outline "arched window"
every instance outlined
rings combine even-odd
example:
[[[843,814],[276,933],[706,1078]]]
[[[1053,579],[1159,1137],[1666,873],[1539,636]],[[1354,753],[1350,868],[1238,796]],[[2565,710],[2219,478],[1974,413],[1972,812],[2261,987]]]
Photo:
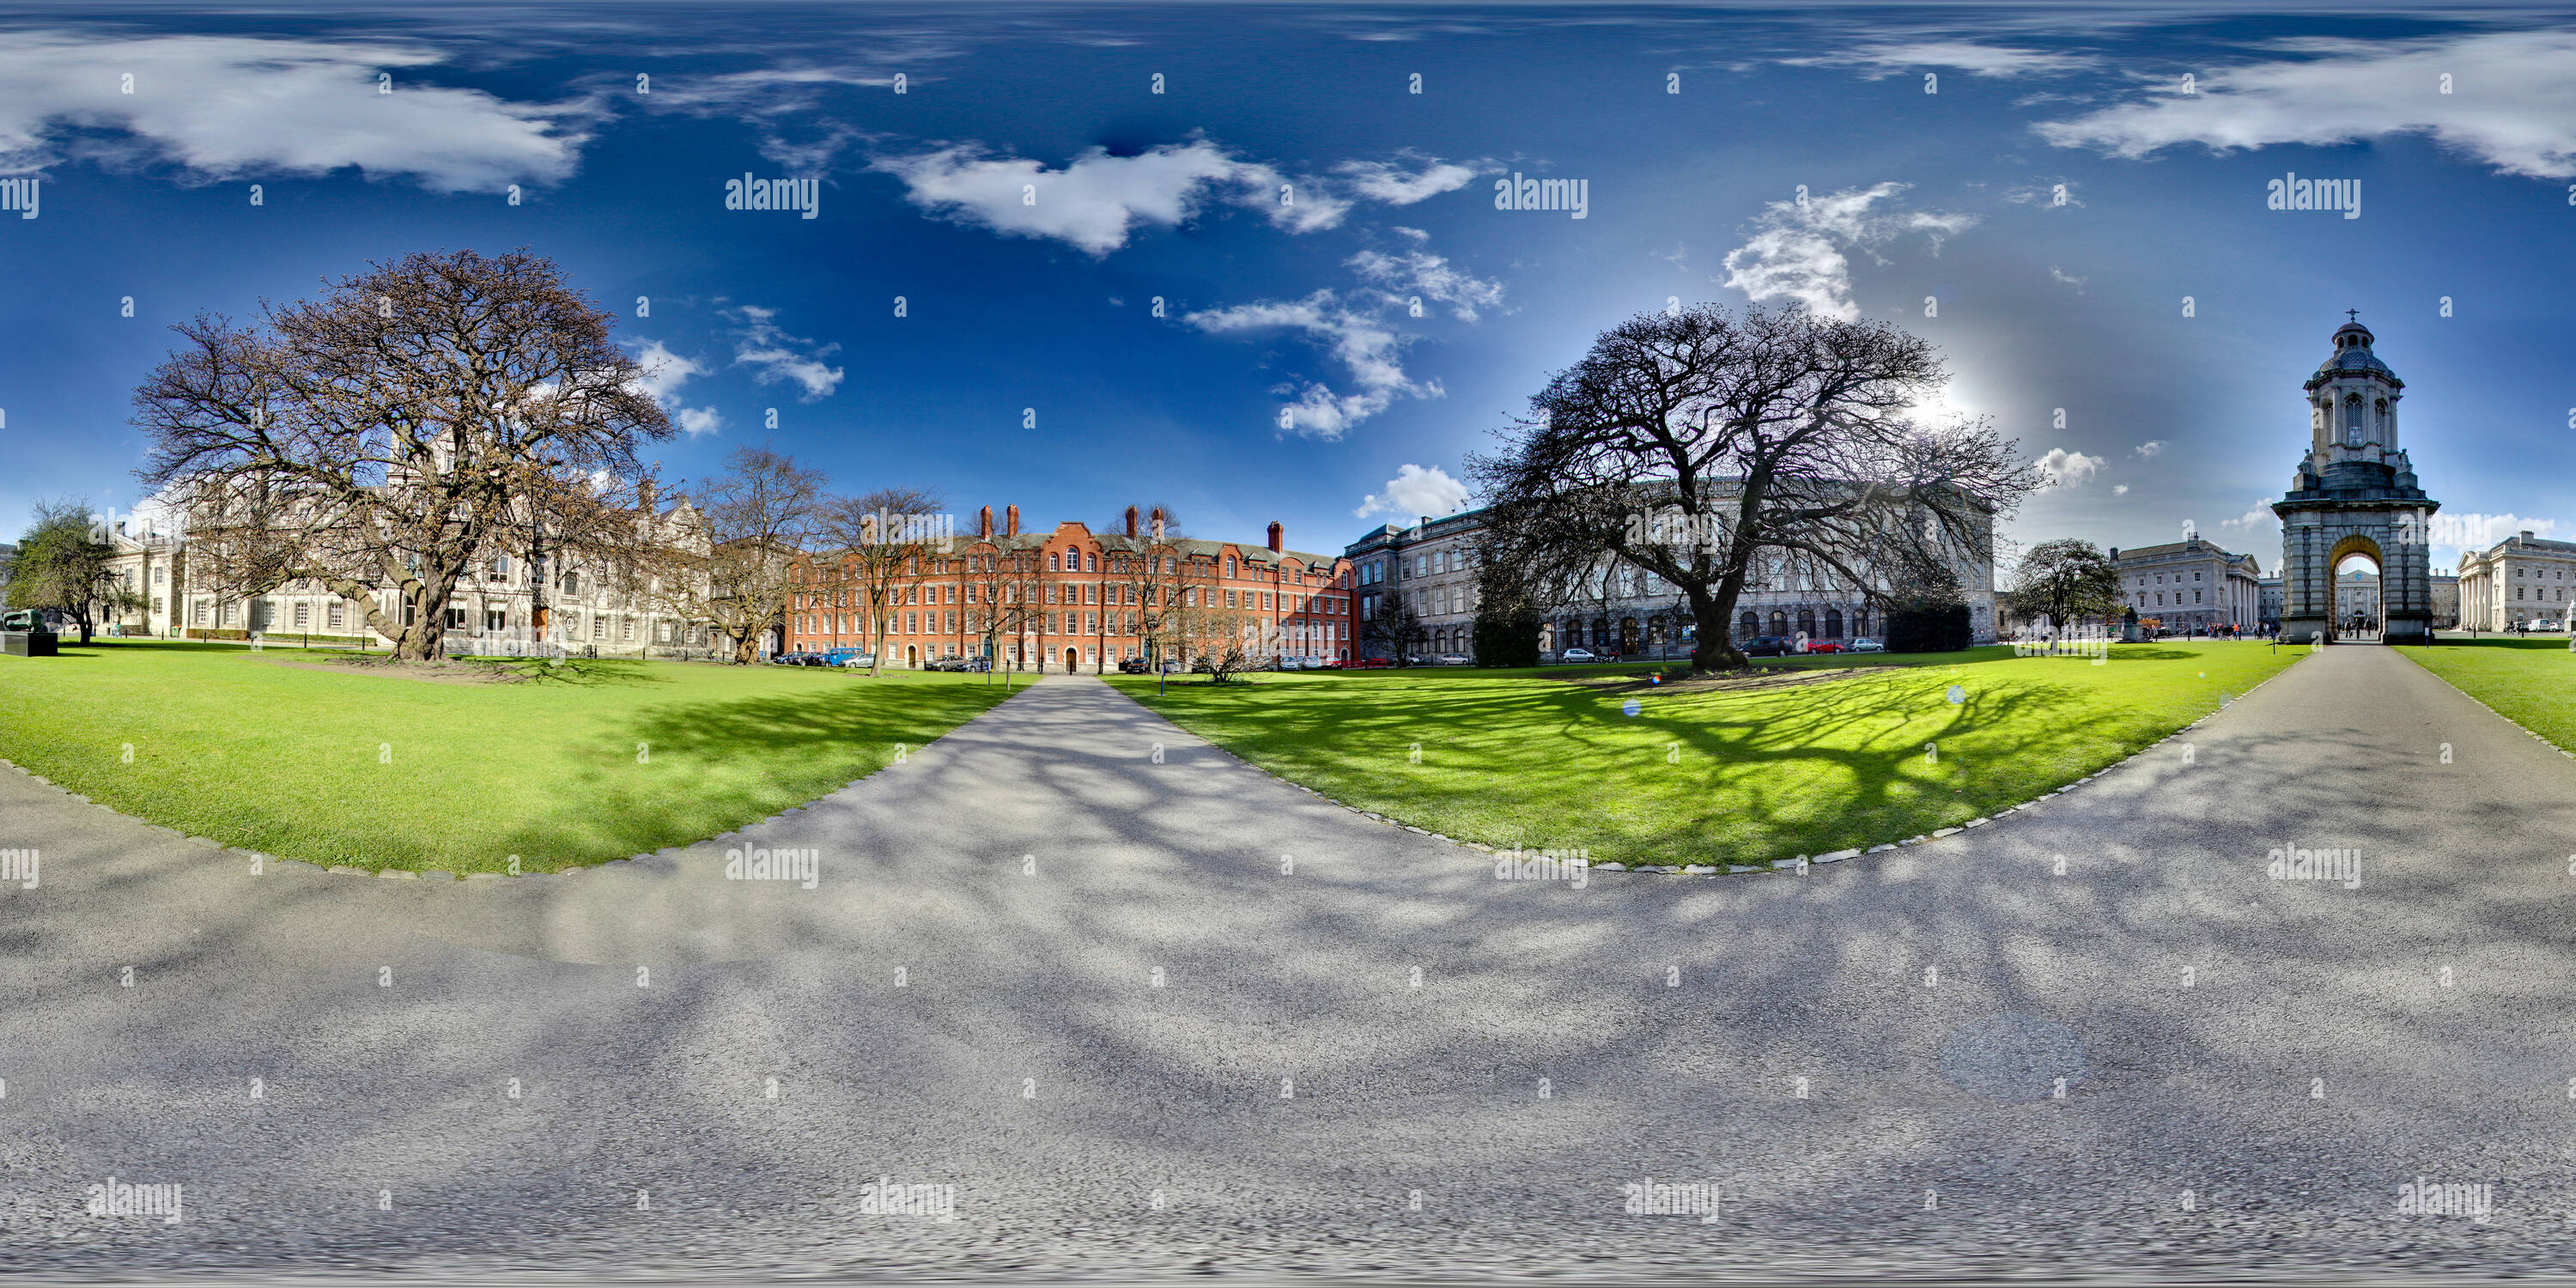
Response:
[[[1743,635],[1748,637],[1760,634],[1760,622],[1757,613],[1748,610],[1742,613],[1740,619],[1740,630]]]
[[[2362,445],[2364,434],[2361,399],[2357,395],[2347,396],[2345,403],[2345,444],[2349,447],[2358,447]]]
[[[1775,609],[1769,615],[1769,633],[1776,636],[1781,635],[1786,635],[1788,624],[1786,616],[1783,611]]]
[[[1812,637],[1816,636],[1816,619],[1812,608],[1802,607],[1797,611],[1797,630],[1801,633]]]
[[[1851,622],[1851,629],[1854,636],[1858,637],[1867,636],[1869,629],[1869,614],[1865,607],[1854,610]]]
[[[1839,639],[1843,637],[1843,618],[1839,609],[1827,609],[1824,618],[1824,634],[1826,638]]]

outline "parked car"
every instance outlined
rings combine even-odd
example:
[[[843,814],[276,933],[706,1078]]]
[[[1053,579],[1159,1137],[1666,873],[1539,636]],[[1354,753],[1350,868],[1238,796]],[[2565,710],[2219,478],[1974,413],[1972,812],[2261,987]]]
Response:
[[[823,664],[831,666],[846,667],[868,667],[874,664],[874,657],[861,648],[840,648],[823,652]]]
[[[1794,642],[1784,637],[1764,635],[1748,638],[1740,648],[1747,657],[1775,657],[1786,656],[1793,650]]]
[[[1810,640],[1806,652],[1816,654],[1833,653],[1837,654],[1849,651],[1844,641],[1831,639]]]
[[[1391,668],[1394,664],[1392,659],[1379,657],[1365,657],[1351,660],[1345,664],[1348,669],[1382,669]]]
[[[1120,661],[1119,666],[1120,673],[1131,674],[1145,674],[1151,671],[1151,662],[1144,658],[1130,658]]]
[[[1450,666],[1466,666],[1472,664],[1472,660],[1465,655],[1454,653],[1440,655],[1437,660],[1437,665]]]
[[[1559,663],[1590,663],[1602,660],[1599,656],[1584,648],[1568,648],[1559,653],[1558,659]]]
[[[1866,637],[1856,637],[1850,641],[1850,652],[1884,652],[1884,643],[1878,640]]]

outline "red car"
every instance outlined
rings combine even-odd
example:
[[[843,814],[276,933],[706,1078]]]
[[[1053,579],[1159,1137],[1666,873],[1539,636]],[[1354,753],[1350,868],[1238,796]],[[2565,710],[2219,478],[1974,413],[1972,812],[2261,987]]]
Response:
[[[1807,652],[1812,654],[1833,653],[1842,653],[1848,651],[1844,642],[1840,640],[1811,640],[1807,646]]]

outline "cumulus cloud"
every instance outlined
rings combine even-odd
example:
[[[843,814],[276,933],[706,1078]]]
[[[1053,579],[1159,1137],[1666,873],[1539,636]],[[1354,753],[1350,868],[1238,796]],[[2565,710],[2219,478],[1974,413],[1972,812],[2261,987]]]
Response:
[[[2096,474],[2103,463],[2104,459],[2061,448],[2052,448],[2035,462],[2035,467],[2043,478],[2043,487],[2071,487],[2079,485]]]
[[[2273,49],[2290,57],[2197,73],[2194,93],[2184,94],[2178,78],[2157,84],[2144,99],[2033,127],[2049,142],[2137,160],[2170,146],[2197,143],[2219,153],[2276,144],[2335,145],[2401,135],[2427,136],[2506,174],[2546,178],[2576,176],[2576,33],[2561,31],[2494,31],[2402,41],[2307,38],[2276,42]],[[2455,92],[2441,92],[2447,76]]]
[[[650,397],[670,415],[685,435],[693,437],[718,431],[723,425],[722,418],[713,406],[694,408],[685,407],[679,392],[682,385],[695,376],[706,374],[711,369],[696,360],[674,353],[660,340],[643,341],[636,355],[641,371],[634,383],[636,388]]]
[[[1367,496],[1353,514],[1360,519],[1382,513],[1403,520],[1412,520],[1424,516],[1439,517],[1454,513],[1466,506],[1471,497],[1467,486],[1437,466],[1429,467],[1408,463],[1400,467],[1396,477],[1387,481],[1382,492]]]
[[[2053,280],[2077,287],[2079,292],[2088,279],[2068,274],[2056,265],[2051,265],[2048,269]]]
[[[2141,458],[2152,458],[2156,456],[2163,450],[2165,443],[2161,440],[2151,440],[2142,443],[2133,448],[2133,454]]]
[[[1012,235],[1061,240],[1099,258],[1122,248],[1138,229],[1187,225],[1211,200],[1253,210],[1284,231],[1302,233],[1339,227],[1361,200],[1406,206],[1463,186],[1478,173],[1472,168],[1431,158],[1412,158],[1414,169],[1392,161],[1348,161],[1336,167],[1337,178],[1292,176],[1267,163],[1241,158],[1205,138],[1121,157],[1094,147],[1058,170],[1028,158],[993,156],[976,144],[954,145],[910,156],[879,156],[870,167],[901,179],[913,204],[934,215]]]
[[[1781,299],[1797,302],[1816,314],[1850,321],[1860,316],[1851,293],[1849,251],[1857,249],[1884,264],[1876,248],[1910,231],[1930,234],[1935,255],[1943,238],[1975,225],[1974,215],[1876,208],[1907,189],[1908,185],[1888,181],[1863,190],[1846,190],[1822,197],[1769,203],[1757,220],[1757,230],[1745,245],[1727,253],[1724,263],[1729,275],[1724,284],[1758,303]]]
[[[1848,53],[1783,59],[1786,64],[1812,66],[1859,66],[1873,79],[1930,68],[1962,71],[1978,77],[1995,78],[2062,74],[2094,68],[2101,60],[2093,55],[2061,53],[1956,40],[1929,39],[1872,43]]]
[[[1453,267],[1445,257],[1414,249],[1396,257],[1373,251],[1363,251],[1346,261],[1364,281],[1385,288],[1388,303],[1407,305],[1409,292],[1431,301],[1448,305],[1459,320],[1476,321],[1481,308],[1499,307],[1503,296],[1503,285],[1497,280],[1478,278]]]
[[[1425,158],[1418,170],[1408,172],[1398,163],[1364,160],[1345,161],[1336,168],[1359,197],[1392,205],[1409,205],[1465,186],[1480,172],[1471,166]]]
[[[0,171],[27,172],[72,159],[127,166],[171,163],[206,181],[278,175],[319,175],[354,166],[369,177],[407,176],[433,191],[496,192],[515,182],[561,181],[573,172],[597,106],[583,99],[554,104],[516,103],[479,90],[428,85],[410,79],[411,70],[444,62],[441,53],[399,42],[353,43],[229,36],[163,36],[103,40],[95,34],[13,32],[0,46]],[[393,93],[379,94],[379,73],[392,75]],[[122,77],[131,73],[135,92],[124,93]]]
[[[2556,520],[2518,516],[2511,514],[2489,515],[2477,513],[2436,513],[2428,524],[2428,541],[2430,545],[2482,550],[2524,531],[2530,531],[2536,537],[2551,537],[2560,526]]]
[[[1242,334],[1285,329],[1325,348],[1344,368],[1356,391],[1342,394],[1319,382],[1291,382],[1273,390],[1293,397],[1289,430],[1328,441],[1341,437],[1352,426],[1388,408],[1397,396],[1438,397],[1444,393],[1437,382],[1414,382],[1403,372],[1400,357],[1403,338],[1371,314],[1351,307],[1330,290],[1321,290],[1297,301],[1260,301],[1190,314],[1183,320],[1209,334]]]
[[[2115,496],[2126,495],[2129,490],[2129,485],[2124,484],[2114,485],[2112,491]]]
[[[2220,521],[2222,528],[2253,532],[2277,521],[2277,517],[2270,507],[2268,499],[2258,498],[2245,513],[2234,518]]]
[[[725,311],[736,323],[734,365],[752,367],[756,382],[765,385],[787,381],[800,387],[800,401],[813,402],[833,393],[844,376],[844,368],[827,365],[823,360],[838,350],[839,344],[817,345],[809,340],[792,336],[775,324],[776,310],[747,305]]]

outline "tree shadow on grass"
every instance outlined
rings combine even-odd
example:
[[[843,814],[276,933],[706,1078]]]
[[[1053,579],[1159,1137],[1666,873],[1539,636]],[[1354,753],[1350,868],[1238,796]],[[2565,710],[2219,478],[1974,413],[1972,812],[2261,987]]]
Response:
[[[895,687],[822,687],[807,692],[647,707],[575,755],[581,763],[557,809],[506,830],[502,843],[535,870],[615,858],[708,839],[829,794],[919,749],[1005,699],[1003,691],[972,684],[920,684]]]

